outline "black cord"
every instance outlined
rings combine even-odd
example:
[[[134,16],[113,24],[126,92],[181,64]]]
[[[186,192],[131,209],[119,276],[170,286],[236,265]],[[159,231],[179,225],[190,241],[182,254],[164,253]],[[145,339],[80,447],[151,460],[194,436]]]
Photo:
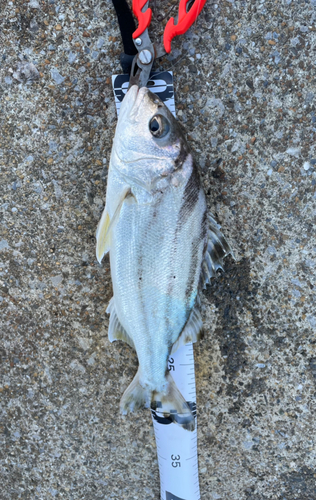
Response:
[[[128,5],[126,0],[112,0],[117,16],[121,34],[124,50],[124,56],[133,56],[137,54],[137,50],[133,42],[132,35],[136,28],[135,22],[131,11]],[[122,59],[121,62],[122,65]]]

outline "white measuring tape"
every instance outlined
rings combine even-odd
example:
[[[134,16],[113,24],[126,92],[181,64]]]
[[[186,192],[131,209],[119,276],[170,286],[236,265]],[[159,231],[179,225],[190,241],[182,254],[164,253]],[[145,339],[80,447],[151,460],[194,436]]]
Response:
[[[184,429],[178,425],[165,418],[157,412],[152,411],[152,417],[155,434],[160,475],[161,500],[199,500],[200,496],[198,472],[197,445],[197,427],[195,418],[195,430],[191,432]],[[189,403],[194,415],[196,414],[196,394],[194,361],[193,344],[191,343],[178,349],[168,361],[168,367],[178,388],[185,399]]]
[[[152,417],[155,434],[159,467],[161,500],[200,500],[200,495],[198,471],[197,444],[197,423],[195,417],[195,430],[191,432],[186,430],[157,412],[152,410]],[[193,344],[191,343],[178,349],[168,360],[168,368],[178,388],[185,399],[189,404],[194,415],[196,415],[196,392],[194,362]],[[175,116],[174,92],[172,72],[162,72],[151,78],[150,90],[158,95]],[[129,79],[129,75],[112,75],[112,82],[115,98],[116,108],[118,116],[122,101],[127,91]]]

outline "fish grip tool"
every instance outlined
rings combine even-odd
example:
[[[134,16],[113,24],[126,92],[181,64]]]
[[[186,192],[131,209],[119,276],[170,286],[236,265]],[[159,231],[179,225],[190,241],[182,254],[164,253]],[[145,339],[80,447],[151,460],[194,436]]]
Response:
[[[152,10],[149,6],[149,0],[132,0],[132,10],[138,22],[137,28],[135,30],[135,23],[132,17],[126,0],[112,0],[116,11],[120,28],[125,53],[121,54],[120,59],[123,71],[130,73],[130,85],[146,86],[155,60],[171,52],[171,43],[174,37],[185,33],[197,19],[207,0],[180,0],[176,18],[172,17],[168,20],[164,30],[162,43],[152,43],[148,30],[152,17]],[[130,44],[134,42],[134,47]]]
[[[130,85],[146,86],[155,59],[159,58],[171,52],[171,42],[174,37],[178,35],[183,34],[189,29],[196,20],[207,0],[180,0],[177,18],[176,21],[172,16],[168,21],[163,34],[163,43],[152,43],[149,36],[148,29],[150,25],[152,17],[152,10],[149,6],[149,0],[133,0],[132,5],[133,12],[138,21],[138,26],[132,36],[138,53],[134,58],[131,70]]]

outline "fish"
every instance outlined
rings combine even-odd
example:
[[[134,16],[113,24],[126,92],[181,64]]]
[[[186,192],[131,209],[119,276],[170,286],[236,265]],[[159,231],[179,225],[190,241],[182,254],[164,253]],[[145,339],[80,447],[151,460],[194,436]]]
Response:
[[[168,358],[180,347],[188,343],[197,341],[202,335],[203,325],[201,310],[200,294],[219,268],[223,269],[223,260],[231,251],[229,244],[221,232],[220,227],[208,212],[206,198],[197,167],[181,127],[176,119],[161,100],[147,88],[134,85],[130,87],[122,103],[114,138],[108,173],[105,207],[96,231],[96,256],[100,264],[105,254],[109,252],[113,295],[106,311],[110,314],[108,336],[110,341],[123,340],[136,350],[139,364],[135,377],[122,396],[120,404],[121,412],[125,414],[146,407],[160,412],[191,432],[195,427],[194,417],[188,404],[176,386],[167,367]]]

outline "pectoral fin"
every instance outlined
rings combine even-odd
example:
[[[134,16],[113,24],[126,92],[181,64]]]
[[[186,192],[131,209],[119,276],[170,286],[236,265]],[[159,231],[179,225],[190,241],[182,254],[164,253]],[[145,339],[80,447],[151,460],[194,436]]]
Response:
[[[110,319],[108,331],[108,337],[111,343],[112,342],[117,340],[121,340],[125,342],[135,349],[134,343],[131,337],[127,333],[123,326],[121,324],[116,313],[114,301],[114,297],[112,297],[106,311],[110,315]]]
[[[108,252],[110,248],[110,244],[109,231],[108,231],[110,224],[110,219],[109,215],[107,211],[107,207],[105,207],[100,221],[99,222],[96,233],[97,246],[96,247],[96,256],[99,263],[101,263],[103,256]]]
[[[96,235],[97,244],[96,249],[96,258],[100,264],[105,254],[110,250],[111,242],[111,232],[113,228],[118,221],[121,208],[125,199],[131,196],[131,191],[128,186],[123,192],[120,198],[112,218],[109,217],[108,211],[106,206],[104,210],[100,221],[97,228]]]

